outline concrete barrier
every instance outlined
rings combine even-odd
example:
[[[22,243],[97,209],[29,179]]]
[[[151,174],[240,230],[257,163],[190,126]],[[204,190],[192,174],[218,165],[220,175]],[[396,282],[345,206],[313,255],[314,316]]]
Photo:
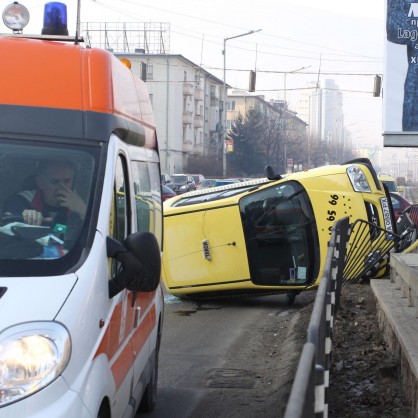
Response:
[[[378,323],[388,347],[400,365],[401,381],[404,394],[411,407],[413,417],[418,417],[418,298],[418,254],[413,253],[407,254],[397,253],[391,254],[390,261],[391,270],[389,279],[377,279],[371,280],[371,287],[374,293],[376,301]]]

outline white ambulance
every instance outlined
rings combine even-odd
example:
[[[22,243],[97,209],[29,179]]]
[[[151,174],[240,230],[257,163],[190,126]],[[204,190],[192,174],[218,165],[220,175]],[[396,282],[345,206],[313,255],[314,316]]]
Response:
[[[29,18],[29,11],[16,1],[3,11],[3,21],[13,32],[0,37],[0,51],[2,66],[0,77],[0,417],[87,418],[133,417],[138,409],[148,411],[154,407],[156,399],[159,349],[163,314],[163,298],[160,284],[162,224],[160,170],[156,131],[149,97],[144,83],[133,76],[129,68],[107,51],[85,47],[77,32],[75,37],[68,36],[66,25],[66,6],[62,3],[46,3],[43,35],[25,35],[22,30]]]

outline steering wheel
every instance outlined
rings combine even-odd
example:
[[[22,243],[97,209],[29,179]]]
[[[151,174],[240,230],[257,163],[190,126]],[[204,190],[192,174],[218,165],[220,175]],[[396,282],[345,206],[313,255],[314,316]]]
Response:
[[[20,222],[25,223],[25,222],[22,215],[5,215],[1,217],[1,225],[6,225],[10,223],[16,222]]]

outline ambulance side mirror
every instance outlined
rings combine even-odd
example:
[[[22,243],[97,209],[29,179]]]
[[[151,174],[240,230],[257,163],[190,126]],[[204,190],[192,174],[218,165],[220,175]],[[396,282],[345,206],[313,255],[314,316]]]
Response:
[[[109,283],[109,294],[111,298],[125,288],[132,291],[143,291],[147,292],[155,290],[159,286],[161,271],[161,260],[160,251],[157,239],[152,233],[146,232],[137,232],[128,236],[125,240],[123,244],[113,238],[107,237],[107,256],[114,258],[121,263],[122,268]]]

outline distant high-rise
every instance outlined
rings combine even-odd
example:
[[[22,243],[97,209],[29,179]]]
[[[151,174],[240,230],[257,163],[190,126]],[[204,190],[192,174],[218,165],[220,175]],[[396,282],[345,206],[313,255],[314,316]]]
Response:
[[[339,142],[344,140],[344,126],[343,103],[343,98],[342,93],[333,79],[326,79],[323,86],[315,82],[308,83],[308,87],[301,95],[300,101],[296,106],[296,110],[300,118],[308,123],[308,131],[310,136],[322,140],[333,142]]]

